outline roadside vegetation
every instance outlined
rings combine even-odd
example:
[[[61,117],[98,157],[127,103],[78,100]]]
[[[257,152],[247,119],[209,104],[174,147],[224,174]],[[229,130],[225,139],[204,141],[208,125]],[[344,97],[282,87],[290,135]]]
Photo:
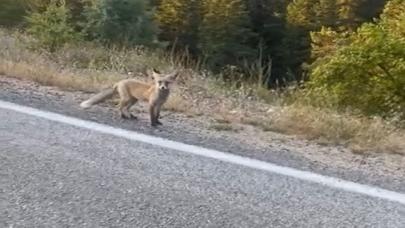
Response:
[[[138,77],[147,80],[146,69],[153,67],[163,71],[168,71],[174,68],[180,69],[182,73],[175,92],[166,105],[167,110],[184,113],[191,117],[200,115],[209,116],[214,120],[209,129],[221,131],[241,131],[232,124],[250,125],[265,131],[275,131],[298,136],[326,144],[349,146],[357,153],[378,152],[405,154],[405,0],[381,1],[356,1],[322,0],[270,1],[269,5],[252,0],[238,1],[199,1],[163,0],[157,1],[135,0],[76,0],[72,1],[52,0],[25,0],[11,1],[5,0],[0,5],[0,48],[0,75],[32,80],[42,84],[55,86],[66,90],[97,91],[123,78]]]

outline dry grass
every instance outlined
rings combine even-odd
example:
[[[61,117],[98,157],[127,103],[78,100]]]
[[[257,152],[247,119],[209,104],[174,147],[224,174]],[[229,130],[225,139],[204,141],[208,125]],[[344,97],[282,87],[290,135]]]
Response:
[[[257,117],[255,120],[255,118],[251,118],[243,119],[241,122],[241,123],[252,126],[259,128],[264,131],[274,131],[277,129],[273,129],[270,123],[267,119]]]
[[[123,77],[116,74],[112,73],[89,71],[75,72],[65,71],[55,68],[50,67],[39,60],[34,64],[21,61],[17,63],[5,60],[0,62],[0,74],[22,79],[28,79],[39,83],[43,85],[54,86],[67,90],[78,90],[92,92],[106,85],[109,85]]]
[[[287,134],[298,135],[305,138],[328,144],[341,144],[349,146],[356,152],[364,152],[368,151],[396,153],[405,155],[405,130],[397,127],[390,123],[374,117],[374,119],[346,114],[338,114],[335,110],[317,109],[309,106],[296,104],[284,106],[282,100],[276,93],[255,86],[239,88],[225,85],[219,81],[212,78],[203,76],[195,70],[183,69],[178,86],[164,107],[168,111],[185,113],[189,116],[203,115],[212,117],[216,122],[210,124],[209,128],[218,131],[239,131],[234,126],[239,123],[251,125],[266,131],[277,131]],[[133,72],[135,76],[141,77],[146,68],[156,67],[164,72],[180,66],[180,62],[187,61],[187,57],[172,58],[159,53],[135,49],[106,49],[92,45],[72,46],[67,46],[57,53],[49,53],[42,51],[33,51],[29,49],[29,37],[18,33],[12,33],[0,29],[0,74],[35,81],[44,85],[50,85],[70,90],[95,91],[123,78],[133,77],[126,73]]]
[[[219,124],[229,124],[232,122],[228,119],[224,118],[217,118],[219,117],[215,118],[214,116],[215,121]]]
[[[268,121],[268,125],[274,130],[289,134],[301,135],[308,139],[315,140],[330,144],[342,144],[350,147],[357,152],[362,152],[371,151],[397,153],[405,155],[405,131],[398,128],[380,118],[376,118],[372,119],[358,116],[339,114],[332,110],[319,109],[312,107],[297,104],[283,107],[273,113]]]
[[[74,90],[92,91],[118,80],[123,76],[113,71],[103,71],[94,69],[69,67],[68,64],[64,65],[57,62],[49,53],[43,52],[34,52],[29,50],[27,38],[18,33],[11,35],[6,32],[0,29],[0,74],[22,79],[28,79],[44,85],[55,86],[59,87],[63,89]]]
[[[232,125],[233,124],[225,123],[214,123],[210,125],[208,129],[212,130],[221,131],[229,131],[236,132],[239,130]]]
[[[192,112],[192,108],[190,102],[189,102],[179,94],[177,93],[173,93],[175,94],[171,94],[169,98],[166,103],[165,103],[163,108],[168,111],[182,113],[187,113],[191,115],[193,114]]]

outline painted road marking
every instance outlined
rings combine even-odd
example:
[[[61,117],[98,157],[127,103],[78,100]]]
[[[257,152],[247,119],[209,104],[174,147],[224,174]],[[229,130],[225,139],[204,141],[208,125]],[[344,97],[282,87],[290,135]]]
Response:
[[[302,180],[316,183],[333,188],[387,200],[403,204],[405,205],[405,194],[384,189],[348,181],[315,173],[282,166],[241,156],[231,154],[215,150],[187,144],[153,136],[143,134],[106,125],[67,116],[20,105],[0,100],[0,108],[17,112],[45,119],[86,129],[131,140],[179,151],[226,162],[265,171]]]

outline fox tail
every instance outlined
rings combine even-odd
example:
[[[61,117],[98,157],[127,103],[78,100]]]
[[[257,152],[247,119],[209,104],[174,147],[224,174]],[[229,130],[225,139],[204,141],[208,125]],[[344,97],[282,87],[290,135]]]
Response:
[[[85,109],[89,108],[94,105],[112,97],[116,91],[116,87],[114,85],[114,87],[100,92],[89,99],[85,101],[83,101],[80,105],[80,107]]]

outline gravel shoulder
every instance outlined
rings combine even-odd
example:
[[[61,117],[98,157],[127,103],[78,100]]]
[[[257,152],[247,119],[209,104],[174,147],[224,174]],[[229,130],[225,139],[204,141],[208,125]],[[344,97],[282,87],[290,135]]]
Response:
[[[320,145],[312,142],[272,132],[265,132],[251,126],[234,124],[231,130],[221,130],[213,128],[215,120],[203,116],[191,116],[180,113],[163,112],[162,118],[163,126],[156,129],[150,127],[146,110],[144,105],[136,106],[133,111],[138,116],[139,120],[122,120],[118,115],[112,101],[97,105],[88,110],[80,110],[79,103],[88,98],[91,94],[73,91],[62,91],[53,87],[42,86],[36,83],[0,76],[0,99],[11,102],[53,112],[110,125],[147,134],[166,138],[186,143],[219,150],[295,168],[323,174],[361,183],[377,186],[405,193],[405,156],[396,154],[375,153],[371,154],[356,154],[345,148]]]
[[[405,205],[403,204],[326,186],[286,176],[234,164],[124,138],[72,126],[8,110],[0,110],[0,117],[4,122],[0,129],[0,141],[8,141],[0,145],[0,219],[0,227],[248,227],[295,227],[378,227],[403,228],[405,223]]]

